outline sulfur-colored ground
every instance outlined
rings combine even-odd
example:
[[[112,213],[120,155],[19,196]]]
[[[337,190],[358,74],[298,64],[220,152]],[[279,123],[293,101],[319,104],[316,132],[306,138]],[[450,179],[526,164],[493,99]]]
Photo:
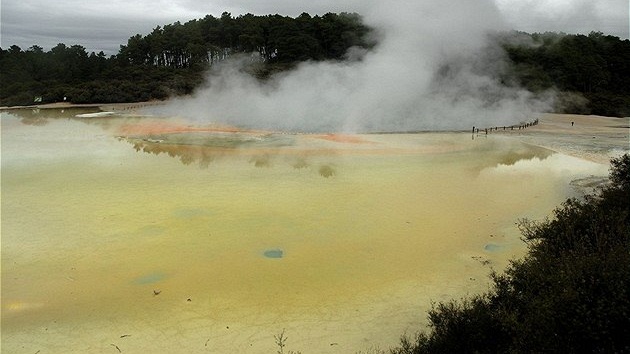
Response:
[[[432,301],[443,301],[486,290],[490,268],[500,270],[512,256],[524,253],[514,222],[519,217],[543,218],[563,199],[573,177],[604,179],[609,158],[629,150],[630,119],[550,114],[541,116],[539,124],[522,130],[497,130],[472,140],[465,133],[409,135],[309,135],[289,137],[304,145],[284,147],[282,138],[257,132],[254,137],[278,142],[265,147],[264,156],[258,156],[256,145],[228,154],[210,154],[198,145],[166,144],[184,133],[232,132],[198,127],[174,121],[159,125],[146,118],[131,119],[113,129],[109,118],[87,124],[75,120],[49,119],[45,125],[28,125],[17,120],[3,121],[2,347],[8,352],[93,353],[276,353],[278,334],[285,333],[285,352],[320,353],[356,353],[377,345],[384,349],[396,343],[399,335],[412,334],[426,324],[426,313]],[[134,111],[133,104],[102,107],[106,111]],[[283,259],[267,258],[266,251],[283,250]],[[555,151],[559,154],[517,143],[512,139]],[[114,139],[118,136],[139,136],[132,141]],[[234,144],[252,140],[250,136],[238,137]],[[325,166],[335,173],[327,177],[321,173]],[[173,133],[163,144],[158,135]]]

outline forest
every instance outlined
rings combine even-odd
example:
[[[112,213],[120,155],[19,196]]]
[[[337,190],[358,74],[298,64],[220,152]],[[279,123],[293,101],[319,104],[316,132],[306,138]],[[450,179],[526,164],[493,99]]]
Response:
[[[190,94],[203,83],[207,69],[229,58],[244,56],[249,60],[248,72],[263,81],[276,73],[289,70],[302,61],[345,60],[349,48],[358,47],[368,50],[377,45],[377,33],[363,23],[360,15],[352,13],[329,14],[313,16],[305,13],[295,18],[278,15],[261,16],[248,14],[235,17],[226,12],[219,17],[208,15],[201,19],[158,26],[146,35],[137,34],[129,38],[116,55],[107,57],[103,52],[88,54],[83,46],[60,44],[47,51],[36,45],[25,50],[15,45],[0,50],[0,106],[13,106],[66,101],[74,103],[106,103],[160,100],[173,96]],[[558,94],[555,112],[619,116],[630,116],[630,41],[596,32],[585,35],[557,33],[535,33],[509,32],[491,37],[504,49],[508,68],[503,81],[506,85],[520,85],[535,93],[553,90]]]
[[[257,16],[250,14],[235,17],[226,12],[219,18],[209,15],[202,19],[156,27],[148,35],[137,34],[129,38],[126,45],[121,45],[118,54],[108,57],[103,53],[86,53],[85,48],[79,45],[66,46],[63,42],[46,52],[36,45],[24,50],[14,45],[7,49],[0,48],[0,74],[3,84],[0,90],[0,106],[29,105],[41,99],[41,103],[58,102],[65,98],[72,103],[99,103],[134,102],[165,99],[170,96],[188,94],[203,82],[205,71],[219,62],[238,55],[246,55],[251,61],[251,73],[262,80],[276,72],[289,69],[297,63],[307,60],[343,60],[347,49],[354,46],[369,48],[372,44],[369,40],[370,29],[363,25],[360,15],[345,13],[337,14],[331,13],[313,17],[305,13],[296,18],[277,15]]]

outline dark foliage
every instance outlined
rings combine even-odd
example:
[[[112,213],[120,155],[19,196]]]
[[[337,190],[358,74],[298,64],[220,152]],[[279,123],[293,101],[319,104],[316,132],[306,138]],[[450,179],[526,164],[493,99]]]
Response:
[[[250,14],[234,17],[224,12],[220,18],[209,15],[202,19],[156,27],[152,32],[145,36],[138,34],[130,37],[126,45],[121,46],[118,54],[107,58],[103,52],[87,54],[84,47],[77,45],[68,47],[64,44],[59,44],[46,53],[40,46],[33,46],[25,51],[15,45],[5,50],[0,48],[0,105],[33,105],[35,97],[41,97],[41,103],[59,102],[65,99],[74,103],[94,103],[131,102],[166,98],[172,95],[189,94],[202,83],[204,72],[213,65],[236,55],[249,55],[251,65],[247,71],[263,80],[277,72],[292,68],[298,62],[308,60],[343,60],[348,48],[355,46],[367,48],[373,45],[368,39],[371,30],[363,24],[359,15],[345,13],[311,17],[305,13],[296,18],[277,15],[257,16]]]
[[[538,34],[514,33],[502,36],[501,41],[512,63],[512,71],[522,85],[534,92],[539,92],[553,88],[561,92],[559,104],[556,108],[558,112],[612,116],[630,116],[630,41],[592,31],[588,36],[551,33]]]
[[[429,318],[431,331],[412,340],[406,337],[392,353],[539,353],[543,352],[564,353],[630,353],[630,154],[612,160],[611,184],[603,189],[599,195],[580,200],[570,199],[557,209],[553,220],[537,223],[525,221],[521,223],[524,239],[531,246],[528,254],[522,261],[514,261],[504,274],[493,274],[494,286],[489,293],[472,299],[439,304],[430,311]]]

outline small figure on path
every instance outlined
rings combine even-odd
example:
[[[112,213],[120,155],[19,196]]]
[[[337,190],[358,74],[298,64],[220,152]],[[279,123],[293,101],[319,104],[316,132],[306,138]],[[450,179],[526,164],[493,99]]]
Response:
[[[574,122],[572,120],[571,125],[572,126],[574,126]]]

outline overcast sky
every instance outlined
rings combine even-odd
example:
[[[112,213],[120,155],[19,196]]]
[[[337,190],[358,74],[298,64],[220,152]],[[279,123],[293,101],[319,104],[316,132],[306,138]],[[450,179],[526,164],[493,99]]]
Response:
[[[320,15],[329,12],[368,12],[377,0],[314,0],[306,1],[284,0],[133,0],[2,0],[0,5],[1,17],[0,47],[5,48],[15,44],[25,50],[35,44],[47,50],[59,43],[83,45],[89,53],[103,51],[107,54],[117,54],[120,44],[126,44],[128,38],[135,34],[148,34],[155,26],[201,18],[208,14],[220,16],[223,11],[231,12],[233,16],[248,13],[261,15],[276,14],[296,16],[303,12]],[[629,0],[494,0],[504,22],[511,28],[531,32],[558,31],[587,34],[592,31],[599,31],[624,38],[629,38]],[[411,2],[424,0],[407,0]]]

